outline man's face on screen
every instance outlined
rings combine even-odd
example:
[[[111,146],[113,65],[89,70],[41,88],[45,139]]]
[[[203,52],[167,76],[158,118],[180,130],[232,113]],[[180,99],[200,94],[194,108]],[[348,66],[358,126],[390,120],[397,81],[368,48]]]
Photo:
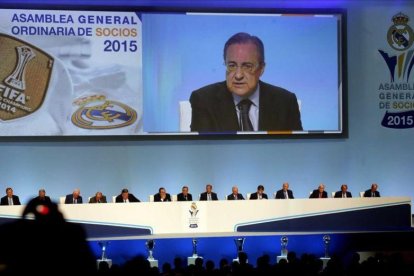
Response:
[[[225,64],[226,62],[226,83],[229,90],[233,93],[241,97],[248,97],[255,91],[260,77],[264,71],[264,65],[260,64],[259,59],[259,54],[255,45],[251,43],[246,43],[244,44],[232,44],[227,48]]]

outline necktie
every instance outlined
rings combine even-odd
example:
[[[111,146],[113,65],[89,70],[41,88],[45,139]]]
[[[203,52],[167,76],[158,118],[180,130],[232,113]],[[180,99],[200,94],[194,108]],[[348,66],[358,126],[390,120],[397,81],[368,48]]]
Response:
[[[234,194],[234,200],[237,200],[238,199],[236,194],[235,196]]]
[[[372,193],[372,197],[375,197],[375,193]]]
[[[77,200],[75,198],[73,203],[76,204],[77,202]]]
[[[208,199],[210,202],[211,198],[211,194],[208,194]]]
[[[288,199],[288,196],[286,191],[284,192],[285,198],[286,199]]]
[[[185,201],[187,201],[187,196],[184,196]]]
[[[9,205],[13,205],[13,201],[12,198],[9,198]]]
[[[126,201],[128,200],[124,199],[124,203],[128,202]]]
[[[319,198],[322,198],[322,193],[319,193]]]
[[[253,127],[251,122],[249,118],[249,113],[250,107],[252,103],[249,99],[245,99],[241,101],[237,105],[240,112],[240,130],[243,131],[253,131]]]
[[[344,198],[346,198],[346,193],[343,193],[342,196]]]

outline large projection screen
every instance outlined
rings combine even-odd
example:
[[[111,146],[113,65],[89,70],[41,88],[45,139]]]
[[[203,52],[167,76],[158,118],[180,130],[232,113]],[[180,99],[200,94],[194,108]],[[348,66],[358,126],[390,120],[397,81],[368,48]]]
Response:
[[[59,138],[94,137],[136,139],[151,137],[194,138],[216,137],[235,138],[301,137],[324,136],[344,137],[346,133],[345,78],[345,12],[326,10],[286,11],[280,12],[272,10],[248,11],[167,11],[151,11],[145,10],[117,11],[14,9],[0,9],[0,125],[0,138],[21,137],[29,139],[34,137]],[[232,36],[240,31],[259,37],[264,44],[265,66],[260,81],[288,90],[296,96],[302,129],[255,129],[251,131],[228,130],[196,131],[190,128],[193,112],[190,100],[193,91],[213,83],[226,83],[226,73],[223,55],[224,44]],[[257,103],[257,110],[263,110],[264,99]],[[256,120],[260,122],[263,113],[257,112]],[[235,106],[233,113],[240,116]]]

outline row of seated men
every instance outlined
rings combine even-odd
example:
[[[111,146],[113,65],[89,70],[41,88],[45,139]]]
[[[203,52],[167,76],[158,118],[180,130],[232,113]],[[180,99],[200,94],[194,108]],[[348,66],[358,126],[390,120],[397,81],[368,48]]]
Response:
[[[121,194],[113,198],[113,202],[120,203],[139,202],[141,201],[126,189],[122,189]],[[6,196],[1,198],[1,205],[19,205],[21,204],[18,196],[13,194],[13,189],[9,187],[6,190]],[[274,199],[294,199],[293,191],[289,189],[289,185],[286,181],[282,186],[283,187],[274,194]],[[67,195],[62,203],[69,204],[80,204],[84,202],[79,189],[75,189],[72,194]],[[218,197],[216,193],[212,191],[213,188],[211,184],[206,184],[206,191],[200,194],[199,199],[201,201],[218,200]],[[166,192],[166,189],[162,187],[157,194],[154,195],[152,201],[157,202],[167,202],[173,200],[170,194]],[[317,189],[313,190],[310,194],[309,198],[328,198],[328,194],[325,190],[325,184],[320,184]],[[348,191],[348,187],[346,184],[342,184],[339,191],[333,193],[333,198],[352,198],[352,193]],[[178,201],[192,201],[193,198],[187,186],[182,186],[182,192],[178,194],[175,200]],[[264,185],[259,185],[256,192],[249,195],[248,199],[254,200],[261,199],[268,199],[267,195],[264,191]],[[366,190],[361,196],[366,197],[380,197],[377,184],[373,183],[370,189]],[[232,186],[232,193],[225,198],[228,200],[244,200],[243,195],[238,190],[238,186]],[[94,196],[89,198],[89,203],[106,203],[107,201],[106,197],[101,192],[97,192]],[[35,199],[35,200],[51,202],[49,195],[47,197],[44,189],[40,189],[39,194]]]

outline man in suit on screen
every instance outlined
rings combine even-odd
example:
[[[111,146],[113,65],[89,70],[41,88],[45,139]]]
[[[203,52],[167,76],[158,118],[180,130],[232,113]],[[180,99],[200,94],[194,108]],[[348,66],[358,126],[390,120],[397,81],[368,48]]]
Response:
[[[282,88],[268,84],[260,80],[265,68],[264,48],[263,43],[258,37],[245,33],[238,33],[229,38],[224,47],[224,63],[226,67],[226,81],[211,84],[192,92],[190,99],[192,111],[191,131],[206,132],[247,131],[273,131],[302,130],[300,113],[296,95]]]

